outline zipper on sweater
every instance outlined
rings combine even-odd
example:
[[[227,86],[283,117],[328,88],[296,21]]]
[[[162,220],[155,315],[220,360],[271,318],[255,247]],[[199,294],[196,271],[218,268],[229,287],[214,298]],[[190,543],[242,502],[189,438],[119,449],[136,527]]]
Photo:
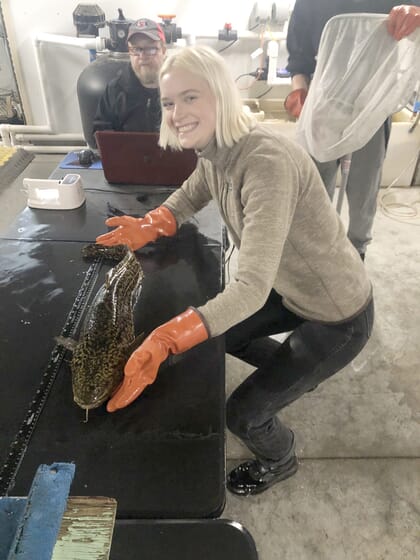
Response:
[[[229,192],[230,191],[232,190],[232,183],[230,179],[224,179],[223,182],[223,191],[221,199],[222,205],[222,210],[225,216],[227,216],[227,200]]]

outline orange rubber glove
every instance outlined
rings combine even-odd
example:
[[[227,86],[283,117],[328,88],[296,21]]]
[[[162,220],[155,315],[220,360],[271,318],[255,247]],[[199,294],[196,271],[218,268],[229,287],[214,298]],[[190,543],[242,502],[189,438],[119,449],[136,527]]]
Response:
[[[299,118],[300,115],[303,108],[304,103],[307,96],[307,90],[303,88],[299,88],[301,89],[296,89],[290,92],[287,96],[284,101],[284,106],[289,115],[295,118]]]
[[[420,8],[416,6],[402,5],[394,7],[390,12],[387,21],[387,31],[398,41],[412,33],[416,28],[420,27]]]
[[[122,245],[127,245],[131,250],[135,250],[144,246],[162,236],[171,236],[175,234],[177,230],[177,224],[175,218],[169,209],[163,206],[161,206],[148,213],[142,218],[135,218],[131,216],[121,216],[108,218],[105,223],[109,226],[116,226],[116,229],[101,235],[96,238],[96,242],[105,246]]]
[[[194,309],[190,308],[183,313],[177,316],[166,323],[156,328],[131,355],[126,364],[124,371],[124,380],[107,404],[107,412],[113,412],[118,409],[125,407],[135,400],[147,386],[155,381],[159,367],[169,354],[180,354],[208,339],[208,332],[198,313]]]

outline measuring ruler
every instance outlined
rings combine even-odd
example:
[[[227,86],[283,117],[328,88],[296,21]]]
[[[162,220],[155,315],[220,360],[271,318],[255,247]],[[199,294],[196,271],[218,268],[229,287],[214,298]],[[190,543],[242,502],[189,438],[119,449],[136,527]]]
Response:
[[[39,417],[47,400],[50,391],[63,361],[66,349],[60,345],[56,345],[51,353],[50,358],[42,376],[40,384],[30,405],[25,418],[15,438],[11,444],[5,462],[0,471],[0,496],[5,496],[11,490],[14,485],[16,475],[27,449],[31,437]],[[74,336],[93,290],[103,260],[102,256],[96,258],[90,266],[86,274],[61,333],[62,337],[70,337]]]

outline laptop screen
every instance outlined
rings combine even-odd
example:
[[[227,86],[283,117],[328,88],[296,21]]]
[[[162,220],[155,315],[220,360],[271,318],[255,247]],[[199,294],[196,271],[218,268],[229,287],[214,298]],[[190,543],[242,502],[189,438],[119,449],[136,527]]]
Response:
[[[163,150],[158,144],[159,133],[112,131],[106,131],[97,131],[95,135],[102,162],[103,169],[106,180],[111,183],[157,186],[180,186],[196,168],[197,156],[193,150],[173,151],[169,149]]]

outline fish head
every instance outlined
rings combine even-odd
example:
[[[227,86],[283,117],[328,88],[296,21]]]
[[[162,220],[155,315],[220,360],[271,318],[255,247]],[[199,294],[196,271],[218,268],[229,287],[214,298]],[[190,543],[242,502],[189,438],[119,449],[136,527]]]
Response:
[[[74,402],[81,408],[85,410],[89,410],[97,408],[107,401],[113,392],[115,387],[111,390],[107,387],[102,386],[98,387],[93,384],[91,386],[83,387],[82,391],[77,386],[73,386],[73,394]]]
[[[72,374],[73,396],[74,400],[78,406],[86,410],[94,409],[100,406],[110,398],[122,381],[124,366],[126,359],[125,353],[115,351],[111,356],[104,353],[95,353],[90,349],[86,349],[83,345],[79,345],[78,349],[74,353],[72,363]]]

